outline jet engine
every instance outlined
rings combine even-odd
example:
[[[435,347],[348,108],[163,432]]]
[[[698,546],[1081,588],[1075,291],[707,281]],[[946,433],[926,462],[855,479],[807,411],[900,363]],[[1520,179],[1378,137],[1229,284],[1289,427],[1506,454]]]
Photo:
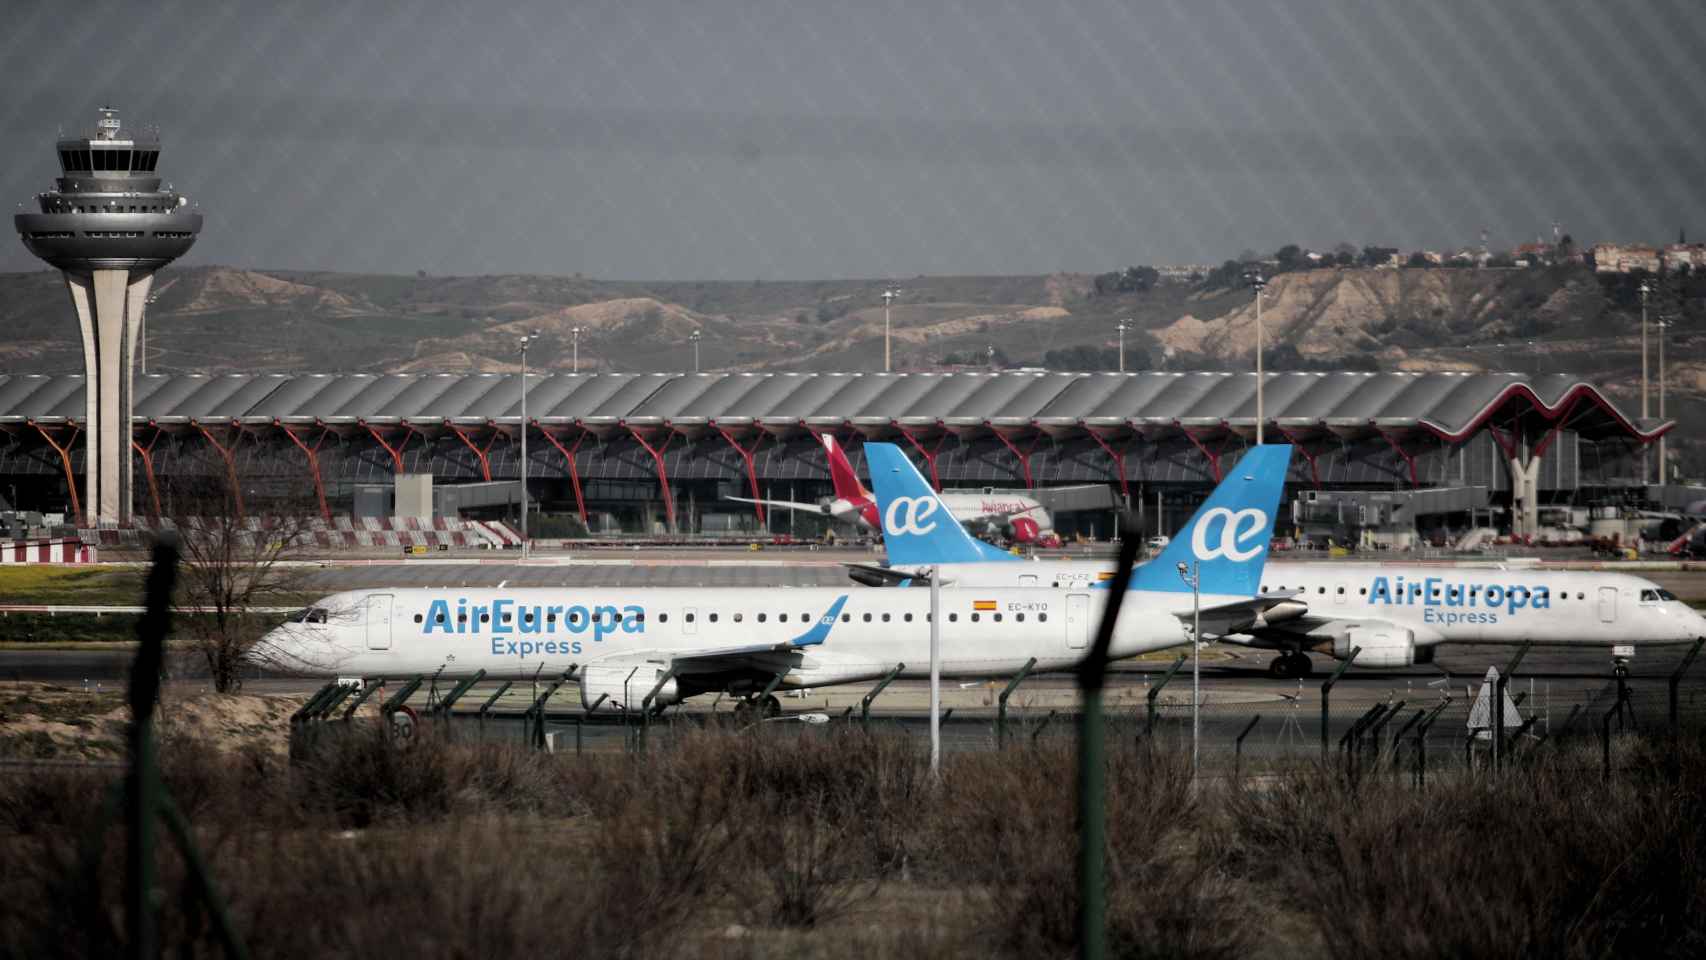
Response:
[[[1431,661],[1431,649],[1418,649],[1411,630],[1387,624],[1352,625],[1334,640],[1331,652],[1336,659],[1343,660],[1349,658],[1354,647],[1362,648],[1354,663],[1358,667],[1381,668],[1403,667]]]
[[[1040,526],[1032,517],[1013,517],[1010,522],[1011,538],[1018,543],[1028,544],[1036,542],[1040,536]]]
[[[580,689],[583,703],[590,707],[596,703],[595,711],[609,713],[638,712],[647,696],[664,673],[664,669],[653,663],[592,665],[581,670]],[[680,702],[682,695],[676,680],[672,678],[664,684],[652,700],[651,705],[654,709]]]

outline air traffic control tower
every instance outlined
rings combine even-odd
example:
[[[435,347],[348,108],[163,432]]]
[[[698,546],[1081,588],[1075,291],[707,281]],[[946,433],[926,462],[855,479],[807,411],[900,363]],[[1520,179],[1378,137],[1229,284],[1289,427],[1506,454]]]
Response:
[[[61,173],[56,189],[37,195],[41,212],[15,215],[15,226],[28,250],[61,270],[81,327],[85,377],[85,472],[81,511],[83,521],[128,522],[131,511],[131,450],[132,376],[137,338],[154,273],[186,252],[194,244],[203,220],[168,184],[163,190],[156,169],[160,151],[158,135],[124,130],[116,110],[104,107],[91,135],[57,141]]]

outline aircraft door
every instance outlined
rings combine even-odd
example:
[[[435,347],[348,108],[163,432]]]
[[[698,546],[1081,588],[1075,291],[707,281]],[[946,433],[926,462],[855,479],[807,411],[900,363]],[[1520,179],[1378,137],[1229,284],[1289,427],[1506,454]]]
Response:
[[[1068,647],[1074,649],[1086,649],[1089,637],[1089,596],[1085,594],[1069,594],[1068,599],[1066,621]]]
[[[1613,623],[1616,619],[1616,613],[1618,589],[1614,587],[1599,587],[1599,611],[1601,623]]]
[[[393,594],[369,594],[365,601],[365,613],[367,648],[373,650],[390,650],[392,640]]]
[[[696,618],[697,620],[697,608],[687,607],[682,610],[682,634],[688,636],[696,635],[697,629]]]

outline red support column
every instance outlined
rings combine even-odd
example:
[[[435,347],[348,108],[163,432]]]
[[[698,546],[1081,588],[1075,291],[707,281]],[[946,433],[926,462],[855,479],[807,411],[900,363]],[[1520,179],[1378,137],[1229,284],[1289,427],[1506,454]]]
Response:
[[[572,448],[565,448],[558,438],[540,426],[540,432],[566,459],[577,504],[577,510],[584,526],[590,528],[581,487],[575,455],[580,445],[590,434],[583,429]]]
[[[458,426],[454,423],[446,420],[444,425],[450,429],[468,448],[477,458],[481,467],[483,479],[488,482],[492,480],[488,457],[488,451],[497,434],[494,428],[493,441],[489,441],[487,447],[483,449],[475,445],[469,436]]]
[[[403,441],[395,447],[391,446],[377,429],[364,420],[359,420],[358,425],[366,429],[376,442],[380,444],[392,458],[394,462],[394,473],[402,474],[404,469],[401,453],[408,441],[410,435],[416,431],[405,421],[400,424],[406,431]]]
[[[1395,436],[1379,426],[1375,426],[1376,430],[1388,443],[1407,463],[1412,488],[1417,487],[1419,482],[1414,456],[1405,449]]]
[[[67,420],[67,424],[71,429],[71,434],[64,447],[57,443],[45,428],[33,420],[28,420],[29,425],[35,428],[45,441],[59,454],[67,481],[73,512],[77,519],[79,527],[85,525],[85,520],[81,506],[69,452],[81,428],[75,421]]]
[[[666,510],[666,520],[670,530],[674,531],[676,526],[674,501],[670,491],[663,454],[675,436],[673,432],[667,434],[663,443],[655,447],[645,440],[640,432],[624,423],[620,425],[628,431],[641,446],[653,457],[659,479],[661,491]]]
[[[1085,432],[1089,434],[1092,438],[1114,462],[1126,501],[1130,502],[1131,496],[1124,462],[1123,453],[1118,452],[1094,431],[1086,428]]]
[[[244,503],[232,453],[227,447],[219,442],[199,421],[192,418],[188,422],[200,432],[221,456],[226,464],[228,480],[233,494],[239,523],[246,519]]]
[[[1562,409],[1552,428],[1547,434],[1537,445],[1533,453],[1533,457],[1538,460],[1561,433],[1569,418],[1573,413],[1580,395],[1571,398]]]
[[[930,470],[932,488],[940,493],[941,487],[937,469],[936,457],[940,447],[946,438],[946,434],[939,438],[934,447],[927,450],[913,433],[896,421],[891,421],[891,426],[898,430],[926,460]]]
[[[1215,480],[1218,484],[1222,479],[1222,471],[1220,461],[1221,452],[1211,451],[1196,435],[1193,431],[1181,427],[1181,431],[1204,456],[1209,460]]]
[[[761,527],[765,527],[767,523],[762,502],[758,502],[762,497],[758,484],[753,456],[765,437],[763,432],[759,431],[757,439],[750,450],[742,446],[730,432],[712,420],[710,424],[742,457],[745,464],[753,499],[756,516]]]
[[[151,421],[149,425],[154,427],[155,431],[154,435],[147,447],[143,447],[132,438],[132,446],[142,458],[149,490],[151,503],[153,508],[152,513],[154,521],[157,525],[161,518],[162,512],[160,500],[158,493],[157,481],[151,455],[152,449],[163,434],[159,427]]]
[[[320,435],[313,447],[309,447],[291,428],[283,424],[275,418],[274,425],[281,429],[292,442],[305,453],[310,470],[322,516],[329,524],[332,519],[325,493],[322,475],[317,453],[319,447],[329,432],[322,426]]]
[[[1313,485],[1317,490],[1322,489],[1318,471],[1317,455],[1311,452],[1305,443],[1289,429],[1276,423],[1275,427],[1305,458],[1310,465]]]
[[[1023,476],[1027,489],[1034,489],[1029,458],[1041,436],[1040,432],[1035,435],[1029,447],[1022,451],[1000,431],[996,430],[986,421],[985,425],[1020,461],[1022,468]]]

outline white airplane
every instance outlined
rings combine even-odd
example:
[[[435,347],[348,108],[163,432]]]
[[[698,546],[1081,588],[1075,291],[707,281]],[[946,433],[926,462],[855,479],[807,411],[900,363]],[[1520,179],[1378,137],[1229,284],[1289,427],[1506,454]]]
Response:
[[[1013,491],[986,488],[982,491],[948,491],[937,494],[956,520],[976,530],[1003,537],[1016,543],[1058,545],[1050,513],[1033,497]],[[835,495],[815,502],[727,497],[731,501],[817,514],[873,532],[879,531],[874,498],[863,485],[833,436],[826,434],[821,437],[828,461]]]
[[[1345,659],[1356,646],[1362,649],[1355,662],[1359,667],[1398,667],[1430,662],[1437,643],[1514,643],[1529,639],[1539,644],[1619,646],[1642,643],[1690,642],[1706,635],[1706,618],[1651,581],[1622,573],[1407,564],[1277,561],[1267,564],[1258,595],[1272,603],[1259,615],[1241,619],[1232,609],[1203,617],[1203,632],[1224,642],[1285,651],[1268,663],[1271,675],[1285,679],[1310,675],[1307,649]],[[933,518],[943,510],[932,491],[898,447],[874,442],[866,446],[890,567],[850,565],[851,576],[863,583],[905,582],[929,567],[939,568],[943,584],[963,588],[1040,587],[1078,589],[1112,576],[1107,562],[1063,559],[1023,560],[967,536],[956,524],[937,524]]]
[[[928,676],[930,597],[928,590],[810,588],[446,589],[356,590],[324,598],[295,620],[270,631],[249,654],[249,661],[288,673],[336,678],[436,674],[450,680],[483,671],[492,679],[523,679],[577,667],[583,702],[608,712],[672,705],[696,694],[723,691],[746,697],[739,710],[773,717],[781,707],[772,695],[756,703],[758,691],[871,681],[901,667],[900,677]],[[1109,653],[1117,659],[1188,642],[1192,600],[1174,564],[1199,563],[1203,609],[1250,611],[1256,598],[1290,454],[1289,446],[1258,447],[1209,497],[1171,548],[1132,581]],[[1033,656],[1039,671],[1070,669],[1085,656],[1109,592],[1087,583],[1068,589],[942,589],[941,665],[945,677],[987,677],[1014,674]]]

